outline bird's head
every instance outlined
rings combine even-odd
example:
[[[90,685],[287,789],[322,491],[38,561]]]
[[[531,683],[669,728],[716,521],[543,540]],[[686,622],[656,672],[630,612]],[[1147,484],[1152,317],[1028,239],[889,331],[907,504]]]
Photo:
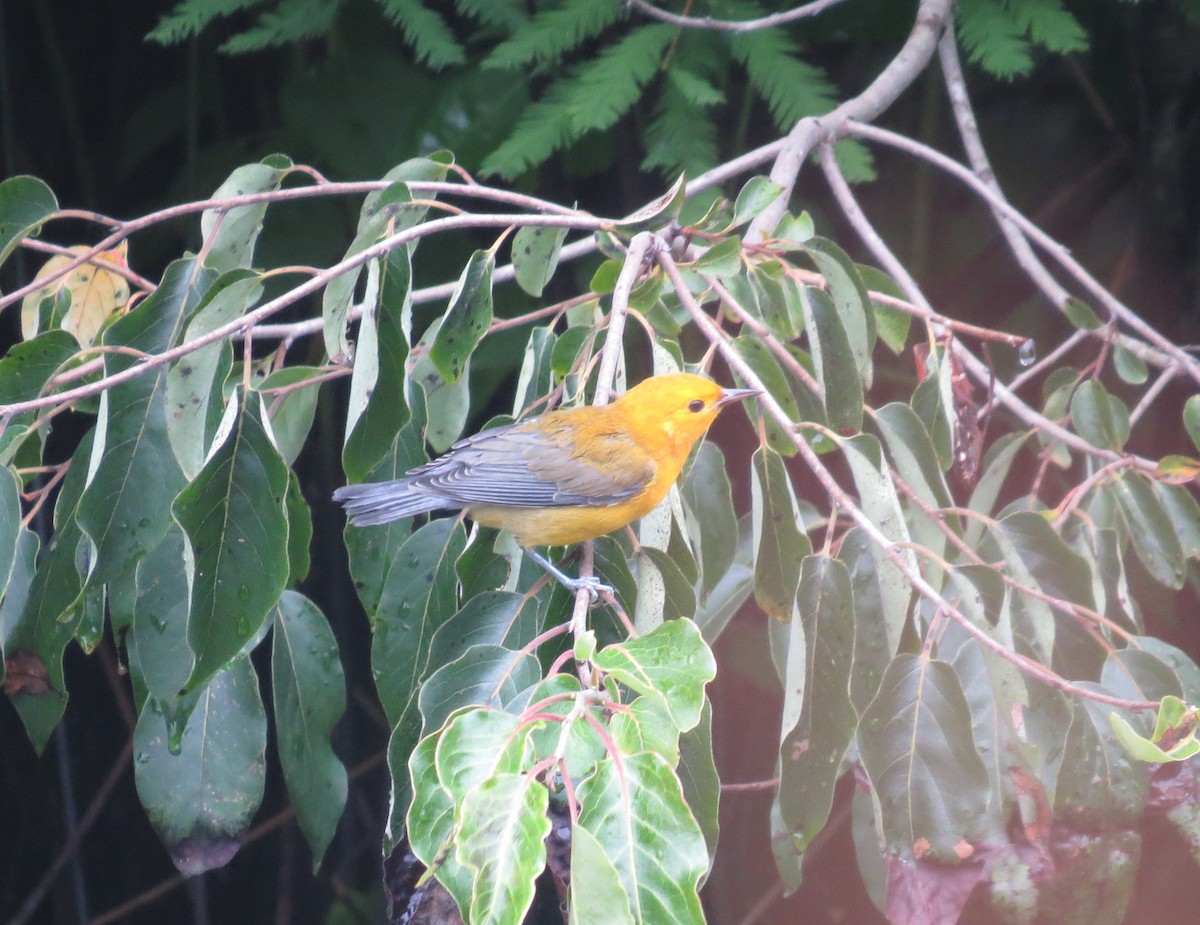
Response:
[[[639,424],[643,432],[659,429],[677,446],[688,448],[705,433],[712,422],[724,407],[761,393],[753,389],[727,389],[702,376],[686,373],[676,373],[647,378],[623,394],[618,401],[623,411]]]

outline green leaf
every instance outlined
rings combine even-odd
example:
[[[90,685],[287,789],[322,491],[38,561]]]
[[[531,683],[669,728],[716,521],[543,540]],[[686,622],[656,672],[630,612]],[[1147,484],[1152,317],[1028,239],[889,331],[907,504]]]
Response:
[[[836,310],[835,315],[845,335],[863,389],[870,388],[872,380],[872,355],[877,335],[873,314],[869,309],[870,301],[867,289],[855,265],[844,251],[833,242],[822,237],[814,237],[804,245],[806,252],[826,281],[825,291]]]
[[[730,224],[730,229],[746,224],[756,217],[770,204],[780,197],[783,188],[763,176],[754,176],[744,184],[735,201],[733,218]]]
[[[22,527],[17,535],[10,571],[0,598],[0,682],[4,679],[3,657],[6,652],[10,653],[14,650],[9,641],[16,625],[28,604],[29,594],[36,571],[36,561],[40,543],[37,533]]]
[[[224,405],[223,385],[232,361],[232,346],[227,340],[223,340],[189,353],[170,366],[165,383],[166,425],[171,448],[185,476],[192,479],[200,469],[216,432]],[[262,296],[261,274],[247,269],[236,269],[224,273],[212,283],[193,312],[189,316],[183,340],[191,341],[239,317]]]
[[[1149,372],[1145,362],[1135,353],[1120,343],[1115,343],[1113,347],[1113,363],[1118,374],[1125,382],[1135,385],[1141,385],[1147,381]]]
[[[1015,457],[1025,445],[1029,433],[1002,436],[991,448],[981,476],[971,495],[969,506],[971,510],[986,516],[992,514],[1004,483],[1013,470]],[[970,548],[977,548],[987,524],[982,518],[970,518],[964,533],[964,541]]]
[[[732,489],[726,469],[725,456],[717,445],[709,441],[703,441],[698,448],[692,463],[679,489],[685,508],[685,523],[692,546],[699,551],[703,594],[708,594],[726,574],[732,564],[737,547],[738,530],[736,516],[732,500]]]
[[[1155,480],[1152,485],[1172,524],[1184,555],[1190,559],[1200,558],[1200,505],[1188,489],[1181,485],[1171,485]]]
[[[463,527],[452,519],[440,519],[428,523],[409,537],[399,549],[385,574],[374,622],[371,661],[380,700],[389,723],[394,729],[403,726],[411,737],[409,747],[416,742],[418,733],[417,702],[419,687],[429,673],[429,643],[435,632],[457,610],[455,563],[466,543]]]
[[[1072,715],[1054,788],[1054,816],[1072,818],[1082,830],[1106,831],[1135,824],[1144,810],[1148,781],[1148,771],[1145,765],[1133,760],[1117,739],[1109,718],[1114,708],[1086,698],[1077,698],[1071,702]],[[1088,682],[1077,682],[1084,688],[1111,695],[1106,687]],[[1136,729],[1142,724],[1124,711],[1117,711]]]
[[[648,567],[656,571],[662,582],[664,593],[662,620],[669,621],[681,618],[691,619],[696,610],[696,599],[694,589],[694,581],[689,580],[681,569],[677,559],[667,552],[648,545],[643,545],[638,549],[639,569]]]
[[[486,590],[469,598],[457,612],[438,627],[429,644],[429,665],[435,669],[454,661],[464,654],[471,646],[485,644],[519,649],[532,642],[541,630],[543,619],[538,598],[532,595],[500,590]]]
[[[789,380],[775,357],[759,338],[751,335],[741,335],[733,341],[733,347],[758,376],[769,393],[782,408],[790,421],[799,421],[803,419],[795,399]],[[757,431],[765,432],[769,447],[777,454],[788,457],[796,455],[798,451],[789,433],[785,432],[773,418],[760,410],[756,402],[750,402],[747,409]]]
[[[794,494],[783,460],[769,448],[761,448],[755,452],[752,465],[752,525],[754,571],[755,575],[754,590],[756,601],[765,612],[781,620],[791,619],[803,559],[812,552],[799,515]]]
[[[410,373],[408,393],[410,408],[414,399],[412,386],[418,386],[424,394],[425,416],[426,425],[424,437],[436,453],[443,453],[459,438],[465,425],[470,407],[470,398],[468,369],[470,360],[469,356],[465,359],[462,374],[455,382],[448,382],[433,363],[429,353],[441,327],[442,319],[435,319],[422,336],[414,352],[418,354]]]
[[[21,522],[20,481],[13,471],[6,467],[0,474],[0,588],[5,588],[12,573],[22,532]],[[0,635],[0,645],[4,637]]]
[[[25,670],[41,682],[9,695],[9,699],[19,715],[35,750],[41,754],[66,707],[67,693],[62,661],[64,649],[74,636],[87,572],[80,567],[93,551],[91,543],[81,534],[75,515],[89,466],[92,440],[86,435],[75,451],[55,504],[53,533],[40,557],[27,594],[18,596],[13,602],[4,601],[5,621],[8,628],[4,651],[5,659],[20,658]],[[16,605],[25,599],[17,617]]]
[[[192,591],[187,639],[197,657],[189,687],[197,686],[233,658],[258,631],[285,586],[289,574],[288,528],[285,510],[289,471],[262,428],[255,396],[247,396],[243,404],[236,395],[231,401],[233,422],[228,435],[191,483],[178,495],[171,510],[188,537],[186,564]]]
[[[496,645],[474,645],[454,661],[442,666],[432,673],[420,688],[419,705],[426,733],[439,728],[454,711],[464,706],[505,707],[522,691],[534,686],[541,677],[541,669],[537,658],[531,654],[507,649]]]
[[[288,790],[302,832],[313,851],[314,869],[318,868],[337,827],[347,796],[347,773],[331,748],[330,737],[346,706],[346,687],[337,643],[325,618],[317,606],[298,592],[285,591],[275,609],[272,660],[272,685],[278,752]]]
[[[130,671],[150,696],[159,701],[164,713],[174,716],[183,708],[178,695],[191,675],[195,660],[187,641],[188,615],[190,597],[187,577],[180,565],[185,559],[185,537],[178,525],[172,525],[158,545],[138,562],[135,577],[135,598],[132,609],[132,626],[126,640]]]
[[[1072,424],[1078,433],[1087,441],[1098,447],[1120,452],[1129,438],[1130,427],[1129,413],[1124,403],[1109,393],[1100,382],[1094,379],[1088,379],[1077,388],[1072,398],[1070,407]]]
[[[469,908],[473,872],[457,863],[451,842],[454,831],[455,798],[441,783],[435,764],[435,751],[441,740],[440,733],[425,738],[412,750],[406,764],[404,757],[411,750],[406,746],[399,755],[389,745],[389,764],[393,780],[394,794],[403,780],[406,790],[411,776],[412,786],[412,802],[399,813],[394,799],[385,838],[385,853],[390,853],[403,837],[407,836],[412,851],[429,869],[435,872],[438,880],[451,894],[460,908]]]
[[[663,194],[617,222],[617,228],[626,233],[630,233],[664,226],[678,217],[686,195],[686,175],[680,174],[672,186]],[[642,30],[648,34],[654,34],[649,30]]]
[[[671,718],[681,732],[692,729],[699,722],[704,701],[704,686],[715,677],[716,665],[712,654],[694,623],[685,619],[667,621],[649,634],[605,647],[596,654],[594,661],[595,666],[638,693],[663,700]]]
[[[805,691],[799,715],[790,727],[786,710],[779,751],[780,783],[777,798],[782,819],[792,836],[795,850],[803,851],[824,826],[832,806],[834,786],[841,769],[841,761],[854,738],[858,717],[850,697],[849,683],[854,643],[854,618],[850,573],[842,562],[822,556],[810,556],[804,560],[797,607],[806,641],[806,664],[793,665],[789,658],[785,695],[798,685]],[[790,677],[793,670],[804,673],[800,678]]]
[[[360,482],[385,457],[393,440],[409,418],[409,407],[404,399],[405,366],[409,354],[403,319],[411,303],[411,276],[410,253],[407,248],[395,248],[380,264],[379,301],[364,312],[360,325],[348,404],[342,463],[349,482]]]
[[[467,793],[458,812],[459,829],[456,844],[458,860],[474,872],[469,915],[469,920],[480,925],[520,925],[532,903],[536,879],[546,865],[545,837],[549,834],[551,823],[547,813],[549,795],[545,786],[530,774],[510,773],[489,778]]]
[[[1200,395],[1192,395],[1185,403],[1183,413],[1183,421],[1185,428],[1195,447],[1200,451]]]
[[[50,379],[62,370],[80,347],[71,334],[62,330],[53,330],[39,335],[31,340],[13,345],[0,361],[0,404],[16,403],[38,397]],[[23,412],[9,417],[0,433],[0,463],[6,464],[12,461],[36,421],[40,424],[36,430],[44,435],[48,431],[47,422],[39,419],[44,412],[35,410]]]
[[[1138,472],[1120,472],[1112,480],[1110,484],[1140,560],[1150,574],[1161,584],[1174,589],[1181,588],[1186,576],[1184,554],[1171,518],[1154,490],[1150,479]]]
[[[990,791],[987,772],[975,748],[969,709],[958,680],[950,664],[920,656],[899,654],[888,667],[876,698],[863,715],[858,734],[858,745],[864,767],[879,801],[885,841],[890,852],[909,859],[926,843],[933,856],[954,863],[962,842],[977,842],[986,824]]]
[[[1090,305],[1075,297],[1069,297],[1063,305],[1063,311],[1067,318],[1077,329],[1085,331],[1098,329],[1102,323]]]
[[[535,297],[539,297],[556,270],[560,249],[569,229],[551,227],[523,226],[516,232],[512,245],[512,257],[517,284],[525,291]]]
[[[497,68],[513,70],[529,64],[550,65],[560,61],[566,52],[599,33],[618,19],[621,14],[621,6],[614,0],[568,0],[556,6],[539,9],[536,15],[513,31],[512,37],[498,44],[482,64],[484,69]]]
[[[872,293],[879,293],[897,298],[904,298],[903,292],[891,277],[874,267],[857,263],[856,268],[868,292],[878,336],[893,353],[899,355],[905,348],[913,317],[908,313],[876,298]]]
[[[429,351],[430,359],[447,383],[455,383],[466,372],[468,359],[486,333],[493,317],[492,300],[492,275],[494,267],[494,253],[486,250],[476,250],[464,269]]]
[[[195,692],[196,703],[183,732],[180,747],[171,752],[166,718],[156,700],[149,699],[140,714],[134,738],[135,776],[139,798],[151,822],[181,873],[194,875],[226,865],[231,860],[262,799],[266,773],[265,755],[267,724],[254,667],[246,657],[217,672],[203,688]]]
[[[737,275],[743,268],[741,257],[742,242],[739,236],[731,236],[720,241],[702,253],[692,265],[696,271],[719,277]]]
[[[789,212],[785,213],[774,231],[775,239],[795,244],[804,244],[815,235],[815,224],[809,212],[803,211],[798,215],[793,215]]]
[[[208,247],[204,266],[219,272],[251,266],[255,247],[261,232],[267,206],[266,201],[228,209],[222,208],[205,209],[201,217],[201,235]],[[276,190],[293,167],[291,160],[281,155],[270,155],[259,163],[240,166],[220,185],[211,198],[217,200]]]
[[[712,733],[713,713],[712,704],[706,701],[702,710],[700,723],[695,727],[681,734],[679,740],[680,759],[677,769],[685,801],[701,827],[708,850],[710,867],[715,857],[719,834],[719,804],[721,784],[714,758]]]
[[[596,774],[578,786],[578,796],[582,806],[578,825],[592,835],[615,870],[632,910],[634,921],[664,925],[702,925],[704,918],[697,892],[700,879],[707,870],[708,858],[703,835],[684,801],[678,780],[662,756],[649,752],[628,757],[619,765],[614,761],[601,762]]]
[[[806,329],[817,379],[822,384],[823,398],[828,426],[845,437],[861,430],[863,415],[863,391],[861,379],[856,367],[844,319],[828,295],[819,290],[807,287],[801,289],[801,298],[805,308]]]
[[[569,893],[568,925],[591,925],[596,910],[604,910],[606,925],[636,925],[630,906],[629,897],[622,883],[618,870],[596,837],[583,825],[577,824],[572,827],[571,840],[571,875]]]
[[[36,235],[43,220],[58,209],[58,203],[51,189],[41,180],[35,177],[22,175],[9,178],[0,183],[0,265],[4,262],[25,236]]]
[[[892,655],[887,634],[879,631],[880,620],[885,612],[883,601],[892,590],[885,585],[888,579],[880,575],[877,564],[875,545],[859,526],[847,532],[837,556],[847,567],[851,581],[854,622],[854,646],[849,688],[851,699],[860,716],[874,698]]]
[[[914,553],[908,547],[911,539],[896,489],[884,460],[879,441],[869,434],[843,441],[842,447],[858,490],[860,507],[875,526],[893,545],[894,549],[905,561],[910,573],[919,573]],[[911,583],[877,543],[871,542],[871,552],[877,568],[882,617],[890,654],[894,654],[898,649],[912,593]]]
[[[158,544],[171,522],[171,504],[185,481],[169,445],[165,404],[166,369],[161,367],[109,389],[101,398],[101,411],[96,430],[95,467],[79,505],[79,524],[97,547],[95,565],[90,580],[93,588],[132,568],[141,556]],[[119,319],[104,332],[104,344],[157,354],[177,343],[187,313],[199,302],[213,277],[192,259],[175,261],[167,270],[159,288],[132,312]],[[136,353],[114,352],[104,354],[105,374],[116,375],[141,362]]]

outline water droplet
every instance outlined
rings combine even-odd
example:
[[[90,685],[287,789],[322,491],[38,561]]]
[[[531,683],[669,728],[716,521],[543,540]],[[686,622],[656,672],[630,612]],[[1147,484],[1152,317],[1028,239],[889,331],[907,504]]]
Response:
[[[147,763],[152,759],[149,753],[139,751],[136,756],[136,761],[141,764]]]
[[[151,522],[150,517],[142,517],[138,522],[138,526],[142,528],[146,528],[150,526]]]
[[[1032,338],[1028,338],[1019,345],[1018,352],[1018,360],[1021,365],[1027,367],[1032,365],[1036,359],[1036,341]]]
[[[168,624],[164,620],[152,614],[149,617],[149,621],[152,627],[160,634],[166,630]]]

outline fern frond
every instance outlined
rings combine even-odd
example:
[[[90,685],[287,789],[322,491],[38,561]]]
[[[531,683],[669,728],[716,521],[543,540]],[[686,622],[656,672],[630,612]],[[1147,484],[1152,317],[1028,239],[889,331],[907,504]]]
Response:
[[[147,34],[146,39],[163,44],[174,44],[197,34],[217,19],[261,4],[265,0],[182,0],[172,11],[161,18],[155,28]]]
[[[567,53],[589,38],[593,37],[620,18],[622,11],[622,0],[567,0],[562,5],[539,13],[510,38],[498,45],[482,63],[482,67],[514,70],[533,63],[544,65],[555,63]]]
[[[456,0],[455,7],[461,14],[475,19],[484,25],[500,27],[511,34],[529,18],[520,0]]]
[[[958,34],[971,60],[995,76],[1008,79],[1028,72],[1032,65],[1029,45],[1023,30],[1012,15],[996,0],[960,0],[957,11]]]
[[[332,26],[338,5],[337,0],[279,0],[274,9],[262,13],[254,26],[226,41],[219,49],[224,52],[234,54],[251,52],[313,38],[327,33]]]
[[[608,129],[634,105],[645,85],[657,72],[662,52],[673,36],[674,30],[666,25],[649,25],[636,30],[592,60],[574,67],[570,76],[553,84],[544,98],[526,108],[511,135],[485,159],[480,171],[509,178],[519,175],[580,138],[589,131]]]
[[[780,130],[789,130],[801,117],[826,113],[835,105],[834,89],[822,70],[799,59],[795,44],[782,30],[761,30],[737,35],[731,40],[731,53],[745,68],[752,85],[767,102],[775,123]]]
[[[656,170],[665,178],[685,173],[689,176],[695,176],[714,166],[719,160],[716,125],[705,109],[686,98],[675,84],[665,87],[653,120],[644,132],[643,145],[647,153],[640,166],[646,171]]]
[[[1009,0],[1009,7],[1018,25],[1027,32],[1032,41],[1052,52],[1063,54],[1084,50],[1087,46],[1087,34],[1073,14],[1063,8],[1060,0]]]
[[[379,0],[383,12],[388,19],[399,25],[406,39],[416,53],[418,60],[435,69],[461,64],[465,62],[465,54],[441,15],[425,6],[420,0]]]
[[[679,66],[671,66],[667,72],[668,79],[678,95],[679,101],[694,107],[703,108],[721,104],[725,101],[724,94],[702,77],[687,69]]]

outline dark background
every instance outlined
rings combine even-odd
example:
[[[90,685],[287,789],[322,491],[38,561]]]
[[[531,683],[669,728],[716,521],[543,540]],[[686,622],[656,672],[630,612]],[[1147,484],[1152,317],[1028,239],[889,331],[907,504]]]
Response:
[[[437,76],[417,66],[397,31],[362,0],[345,4],[332,36],[239,58],[215,49],[241,19],[181,46],[162,47],[142,39],[169,5],[142,0],[84,3],[65,0],[0,0],[0,177],[29,172],[49,182],[61,204],[127,218],[209,194],[235,166],[280,151],[334,179],[374,179],[405,158],[445,146],[470,170],[504,137],[528,88],[467,69]],[[13,915],[69,838],[72,821],[99,794],[100,816],[29,922],[376,922],[380,914],[378,845],[387,806],[386,731],[370,682],[367,625],[347,580],[339,516],[325,500],[341,478],[337,462],[343,394],[326,388],[311,440],[297,467],[316,525],[313,574],[304,589],[328,614],[342,649],[350,697],[334,744],[353,776],[346,814],[320,873],[290,818],[277,765],[269,771],[267,795],[249,843],[227,868],[183,885],[137,804],[126,748],[133,718],[119,653],[108,639],[92,658],[67,650],[70,708],[46,755],[35,757],[11,708],[0,702],[0,922]],[[1015,204],[1066,245],[1113,291],[1180,344],[1200,341],[1200,36],[1170,2],[1117,3],[1080,0],[1071,6],[1091,33],[1090,51],[1068,58],[1040,58],[1032,76],[1006,84],[969,69],[970,86],[997,175]],[[881,151],[876,182],[860,190],[865,206],[939,308],[957,317],[1031,335],[1047,351],[1069,329],[1021,276],[980,206],[967,192],[923,166]],[[720,852],[704,896],[713,925],[766,921],[881,923],[861,889],[843,810],[812,850],[807,884],[796,897],[778,905],[766,837],[768,792],[726,794]],[[760,613],[745,612],[719,643],[720,676],[714,687],[718,766],[727,782],[771,777],[779,707]],[[624,215],[664,190],[665,178],[640,172],[633,126],[623,123],[520,180],[517,186],[607,215]],[[816,31],[810,58],[827,69],[844,95],[856,93],[878,73],[910,26],[913,3],[857,0]],[[353,232],[358,203],[323,201],[271,212],[259,260],[326,265],[340,256]],[[1148,830],[1131,922],[1195,922],[1200,875],[1174,834]],[[911,88],[881,122],[960,155],[936,68]],[[199,246],[194,217],[134,238],[130,263],[151,279],[183,248]],[[503,342],[486,348],[475,366],[480,415],[502,407],[515,362]],[[1145,606],[1152,631],[1200,655],[1192,598],[1162,596],[1162,606]],[[827,201],[818,176],[807,170],[797,194],[823,231],[859,257],[861,250]],[[453,280],[473,242],[422,250],[419,284]],[[1159,454],[1183,448],[1177,423],[1142,424],[1143,451]],[[19,252],[0,272],[0,290],[28,279],[43,257]],[[62,245],[94,241],[95,227],[55,223],[48,238]],[[764,108],[753,104],[746,141],[751,146],[776,136]],[[52,439],[66,452],[80,435],[80,422],[61,420]],[[737,460],[743,431],[724,427],[713,434]],[[18,335],[18,311],[0,316],[0,344]],[[526,303],[505,294],[499,309],[514,311]]]

